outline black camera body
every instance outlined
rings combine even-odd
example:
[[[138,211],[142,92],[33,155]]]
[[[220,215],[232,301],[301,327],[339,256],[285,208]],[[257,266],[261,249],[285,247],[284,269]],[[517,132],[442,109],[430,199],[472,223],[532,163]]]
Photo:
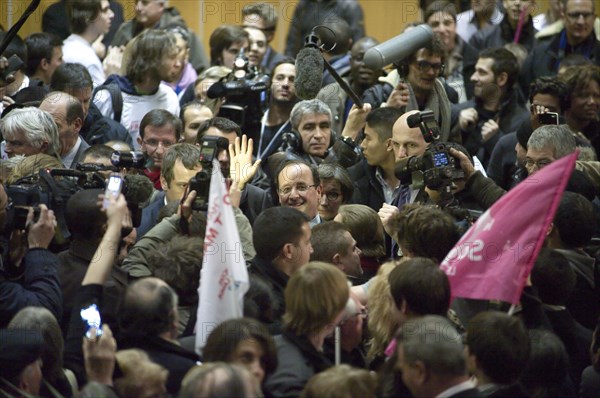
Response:
[[[207,211],[209,202],[210,184],[213,171],[213,160],[217,158],[220,150],[227,150],[229,143],[224,137],[206,136],[201,139],[201,145],[200,162],[202,166],[202,170],[198,172],[195,176],[190,179],[189,184],[189,191],[196,190],[196,197],[192,205],[192,210]]]
[[[210,98],[224,98],[227,100],[221,105],[218,116],[226,118],[233,121],[240,126],[246,135],[258,142],[260,131],[261,119],[266,107],[266,92],[268,88],[269,76],[260,72],[255,68],[249,66],[248,59],[241,51],[236,58],[234,62],[234,69],[224,80],[213,84],[208,90],[207,95]]]
[[[417,187],[421,187],[425,186],[433,190],[441,190],[445,187],[451,185],[452,181],[464,178],[464,173],[460,167],[459,163],[449,152],[450,148],[457,148],[453,143],[438,142],[430,145],[422,156],[415,156],[408,158],[406,162],[401,162],[397,164],[395,172],[397,178],[405,182],[410,177],[413,186]]]

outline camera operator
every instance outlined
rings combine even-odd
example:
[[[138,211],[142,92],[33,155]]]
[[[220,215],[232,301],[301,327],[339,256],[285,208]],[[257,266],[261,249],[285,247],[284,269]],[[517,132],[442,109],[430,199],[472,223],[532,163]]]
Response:
[[[26,230],[4,231],[4,236],[2,244],[3,252],[8,254],[3,255],[0,276],[0,328],[5,327],[9,320],[21,309],[28,306],[40,306],[49,309],[57,319],[61,319],[62,313],[62,293],[57,271],[58,265],[58,258],[47,249],[54,236],[57,223],[53,212],[41,203],[38,221],[34,221],[34,210],[30,209],[26,222]],[[0,185],[0,225],[5,226],[5,221],[7,215],[8,197],[3,186]]]

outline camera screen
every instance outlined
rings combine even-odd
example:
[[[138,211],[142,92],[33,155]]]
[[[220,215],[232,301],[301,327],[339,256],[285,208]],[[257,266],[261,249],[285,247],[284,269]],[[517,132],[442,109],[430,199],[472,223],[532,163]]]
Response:
[[[446,166],[449,164],[449,160],[446,152],[436,152],[433,154],[433,158],[434,166],[437,167]]]

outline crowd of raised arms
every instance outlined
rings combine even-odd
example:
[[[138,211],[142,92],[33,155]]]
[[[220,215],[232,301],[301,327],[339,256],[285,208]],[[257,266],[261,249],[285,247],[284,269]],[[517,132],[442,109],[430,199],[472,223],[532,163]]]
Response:
[[[395,26],[401,38],[367,36],[364,16],[385,3],[351,0],[301,0],[296,3],[283,50],[271,47],[284,2],[246,3],[236,24],[221,24],[204,40],[188,27],[179,11],[165,0],[137,0],[133,19],[125,21],[122,4],[112,0],[61,0],[44,8],[40,32],[13,36],[0,59],[0,397],[116,397],[120,398],[203,397],[396,397],[432,398],[521,397],[600,397],[600,161],[600,21],[594,0],[420,0],[419,22]],[[541,226],[529,276],[518,270],[515,302],[460,295],[446,265],[465,231],[484,230],[492,236],[507,219],[468,228],[500,206],[512,221],[536,211],[543,203],[517,194],[566,168],[567,161],[576,165],[547,218],[530,223]],[[237,303],[220,310],[198,299],[210,288],[226,296],[242,287],[232,272],[209,281],[208,265],[226,268],[239,263],[248,282]],[[403,56],[378,69],[372,61],[376,50]],[[465,282],[468,290],[507,283],[493,274],[485,280]],[[214,323],[208,314],[231,311],[244,316]],[[235,237],[215,253],[212,245],[220,233]],[[489,251],[478,259],[482,269],[496,264]],[[209,199],[213,187],[222,187],[224,203]],[[310,32],[319,49],[304,47]],[[0,43],[11,33],[0,29]]]

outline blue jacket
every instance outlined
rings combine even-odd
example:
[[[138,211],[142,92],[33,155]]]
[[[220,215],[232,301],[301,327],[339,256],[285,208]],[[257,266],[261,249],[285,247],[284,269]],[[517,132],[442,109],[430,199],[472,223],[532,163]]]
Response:
[[[62,315],[62,294],[58,271],[58,258],[52,253],[45,249],[33,249],[27,251],[21,265],[25,269],[22,277],[17,280],[9,280],[4,274],[0,274],[0,328],[4,328],[18,311],[28,306],[37,306],[47,308],[60,322]]]

